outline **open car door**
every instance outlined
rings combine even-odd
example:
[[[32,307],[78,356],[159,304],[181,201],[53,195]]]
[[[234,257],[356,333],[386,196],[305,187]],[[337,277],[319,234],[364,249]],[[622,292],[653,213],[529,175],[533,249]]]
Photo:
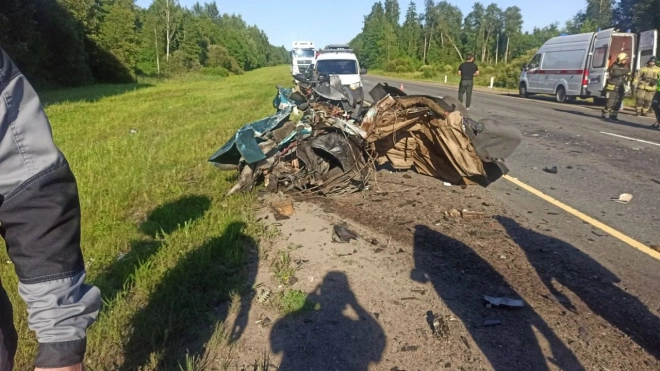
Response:
[[[657,49],[658,30],[651,30],[640,33],[639,50],[637,57],[637,61],[636,70],[639,70],[641,67],[646,65],[650,57],[656,55]]]
[[[607,80],[606,72],[609,67],[614,61],[609,60],[611,42],[614,29],[608,29],[599,32],[596,34],[592,51],[592,56],[586,67],[588,71],[588,85],[587,89],[595,96],[601,96],[601,93],[605,86],[606,78]]]

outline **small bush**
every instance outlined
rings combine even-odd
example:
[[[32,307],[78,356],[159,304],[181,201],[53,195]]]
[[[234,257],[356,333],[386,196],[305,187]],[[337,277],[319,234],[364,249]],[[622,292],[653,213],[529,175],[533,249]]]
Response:
[[[229,71],[226,69],[222,67],[204,67],[201,71],[202,74],[212,76],[225,77],[229,76]]]
[[[420,72],[422,72],[422,76],[425,78],[434,78],[438,76],[438,73],[434,67],[429,65],[425,65],[419,68]]]

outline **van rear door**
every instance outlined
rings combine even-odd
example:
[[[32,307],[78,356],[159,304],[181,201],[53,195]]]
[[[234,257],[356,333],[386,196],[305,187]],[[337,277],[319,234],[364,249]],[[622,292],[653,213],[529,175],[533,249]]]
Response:
[[[651,31],[640,32],[639,51],[637,57],[637,61],[636,70],[646,65],[647,62],[650,57],[656,55],[657,49],[658,30],[649,30]]]
[[[592,50],[592,56],[588,61],[588,65],[586,68],[588,71],[588,78],[587,91],[593,96],[601,96],[601,92],[604,88],[606,79],[606,72],[611,62],[608,59],[611,42],[614,29],[608,29],[596,33]]]

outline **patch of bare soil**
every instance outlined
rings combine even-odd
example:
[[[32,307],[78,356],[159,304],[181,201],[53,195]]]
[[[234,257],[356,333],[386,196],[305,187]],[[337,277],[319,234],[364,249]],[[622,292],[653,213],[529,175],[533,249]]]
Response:
[[[604,370],[660,370],[660,320],[638,299],[617,286],[617,277],[576,247],[560,239],[544,235],[544,229],[529,224],[492,198],[486,189],[447,187],[437,180],[412,173],[381,172],[371,191],[339,200],[322,199],[294,200],[294,212],[288,219],[276,220],[269,206],[274,199],[264,199],[263,222],[279,228],[282,238],[273,246],[263,249],[251,312],[241,339],[237,343],[238,365],[249,364],[267,352],[279,370]],[[304,292],[312,305],[282,316],[276,307],[278,293],[294,289]],[[273,265],[282,251],[286,251],[297,268],[291,281],[283,285],[276,280]],[[343,222],[360,237],[348,243],[332,242],[333,226]],[[523,308],[488,306],[484,296],[523,300]]]

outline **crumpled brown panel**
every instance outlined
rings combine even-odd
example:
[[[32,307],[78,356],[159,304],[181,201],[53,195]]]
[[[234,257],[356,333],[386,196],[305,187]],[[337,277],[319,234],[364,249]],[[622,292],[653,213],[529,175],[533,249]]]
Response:
[[[372,144],[379,163],[383,163],[385,158],[391,162],[394,168],[403,169],[414,166],[419,173],[437,178],[455,184],[472,184],[467,178],[485,177],[485,170],[472,142],[463,129],[463,116],[459,111],[448,112],[429,97],[394,97],[395,104],[390,101],[394,98],[388,97],[377,104],[379,111],[374,119],[368,121],[363,127],[367,132],[367,142]]]

